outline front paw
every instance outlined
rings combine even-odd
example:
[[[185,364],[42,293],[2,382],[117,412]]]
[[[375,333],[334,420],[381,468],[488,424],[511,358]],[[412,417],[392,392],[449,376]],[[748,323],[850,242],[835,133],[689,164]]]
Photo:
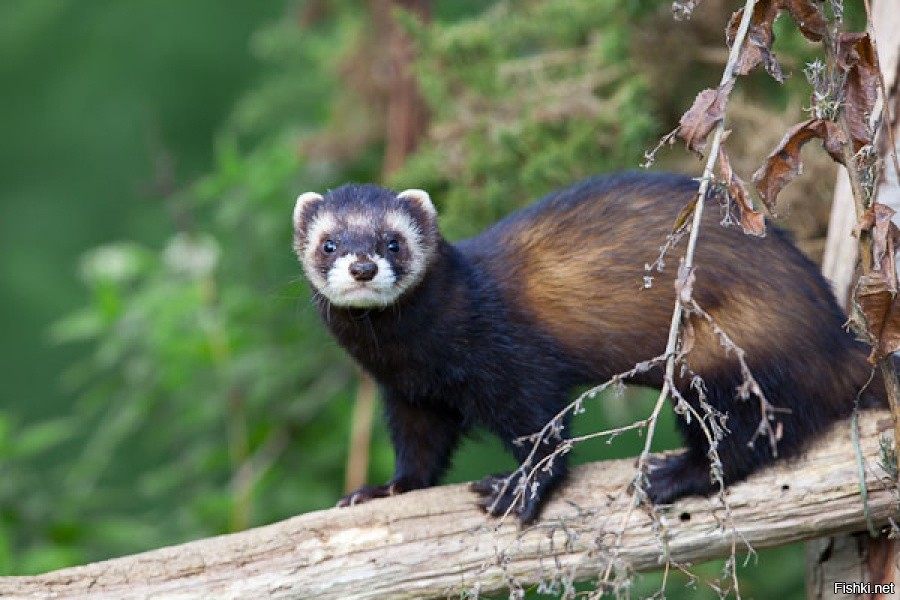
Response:
[[[483,510],[493,516],[501,516],[510,513],[517,515],[521,524],[525,525],[535,520],[539,513],[541,501],[539,493],[532,493],[530,486],[521,484],[523,478],[519,472],[512,474],[500,474],[490,475],[470,485],[470,489],[481,497],[477,504]]]
[[[376,498],[384,498],[398,494],[395,487],[391,482],[380,486],[363,485],[353,492],[345,496],[338,501],[336,507],[345,507],[363,503]]]

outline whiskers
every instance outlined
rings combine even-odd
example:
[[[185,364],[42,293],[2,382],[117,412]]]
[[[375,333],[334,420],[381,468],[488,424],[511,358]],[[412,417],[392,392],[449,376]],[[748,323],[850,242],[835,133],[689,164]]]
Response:
[[[331,322],[331,312],[332,304],[323,293],[313,288],[310,303],[316,305],[322,315],[323,319],[327,324]]]
[[[328,299],[323,296],[316,299],[322,309],[323,317],[326,324],[331,323],[331,315],[332,303]]]

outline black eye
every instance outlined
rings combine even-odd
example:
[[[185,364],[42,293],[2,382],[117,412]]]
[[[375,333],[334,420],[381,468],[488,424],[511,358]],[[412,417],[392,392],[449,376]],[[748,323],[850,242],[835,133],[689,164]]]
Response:
[[[400,246],[399,242],[395,239],[393,239],[388,242],[387,247],[388,250],[394,253],[396,253],[400,251]]]
[[[324,242],[322,248],[323,252],[329,254],[335,252],[337,248],[336,243],[332,240],[329,239]]]

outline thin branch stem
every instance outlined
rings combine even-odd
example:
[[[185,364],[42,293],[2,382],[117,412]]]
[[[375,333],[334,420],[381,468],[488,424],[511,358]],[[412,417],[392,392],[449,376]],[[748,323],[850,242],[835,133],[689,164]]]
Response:
[[[684,308],[681,288],[677,294],[670,324],[665,352],[666,360],[666,369],[665,382],[649,419],[647,439],[638,460],[639,473],[635,479],[641,476],[646,465],[659,413],[669,392],[674,390],[674,378],[678,344],[680,337]],[[725,129],[724,116],[715,129],[705,167],[700,181],[688,243],[678,277],[681,282],[686,281],[694,267],[694,257],[702,219],[704,204],[720,149]],[[720,83],[720,87],[734,79],[734,71],[742,46],[747,34],[757,0],[746,0],[741,21],[733,42]],[[629,519],[638,503],[633,500],[630,507],[625,514],[617,535],[619,542],[623,535]],[[621,543],[615,543],[613,552],[614,556],[606,570],[603,580],[607,582]],[[726,111],[728,97],[725,97],[722,112]],[[633,486],[636,501],[638,495],[637,486]]]
[[[879,86],[883,97],[882,108],[883,118],[881,120],[885,125],[890,146],[890,150],[889,154],[893,161],[896,176],[900,179],[900,161],[898,161],[897,148],[893,130],[894,126],[890,109],[888,105],[889,95],[881,66],[874,28],[874,22],[872,13],[870,0],[864,0],[864,4],[867,21],[867,31],[870,37],[874,52],[874,63],[878,74]]]

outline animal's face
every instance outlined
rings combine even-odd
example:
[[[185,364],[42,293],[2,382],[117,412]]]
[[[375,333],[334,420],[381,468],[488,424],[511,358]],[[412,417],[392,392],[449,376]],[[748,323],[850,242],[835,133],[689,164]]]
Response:
[[[427,193],[420,190],[408,190],[399,194],[371,185],[344,185],[324,196],[311,192],[298,196],[293,216],[294,249],[312,286],[335,306],[362,308],[385,307],[391,305],[405,292],[421,281],[434,254],[439,235],[435,223],[435,210]]]

